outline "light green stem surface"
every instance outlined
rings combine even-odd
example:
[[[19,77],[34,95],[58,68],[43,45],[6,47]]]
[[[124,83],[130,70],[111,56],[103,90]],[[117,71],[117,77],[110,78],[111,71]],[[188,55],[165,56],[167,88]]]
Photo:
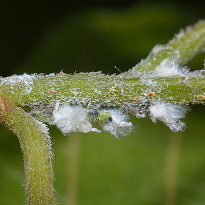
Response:
[[[47,129],[43,123],[37,121],[27,113],[20,108],[16,107],[9,99],[1,95],[1,115],[0,120],[2,124],[9,128],[18,137],[23,154],[24,159],[25,179],[25,186],[27,198],[27,203],[30,205],[53,205],[54,201],[53,190],[54,192],[53,183],[52,156],[51,143],[47,131]]]
[[[125,103],[132,103],[136,101],[143,102],[152,101],[171,102],[181,104],[190,104],[188,103],[196,104],[203,103],[204,99],[199,98],[200,95],[204,96],[205,92],[205,77],[202,75],[198,76],[192,75],[191,77],[153,78],[147,78],[143,79],[135,78],[125,79],[118,76],[102,76],[95,73],[81,73],[83,74],[68,75],[36,76],[34,77],[32,86],[29,85],[30,93],[27,92],[28,88],[25,84],[21,82],[14,85],[8,84],[3,84],[0,88],[1,93],[9,97],[17,106],[28,106],[43,103],[49,104],[58,101],[73,104],[79,104],[87,106],[92,99],[92,105],[99,105],[99,103],[110,105],[116,105],[121,106]]]

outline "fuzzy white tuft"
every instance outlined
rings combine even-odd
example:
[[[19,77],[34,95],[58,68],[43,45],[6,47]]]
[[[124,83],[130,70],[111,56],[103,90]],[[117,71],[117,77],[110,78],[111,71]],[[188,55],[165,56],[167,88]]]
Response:
[[[152,56],[153,54],[153,56],[157,54],[161,51],[165,49],[167,47],[164,45],[158,44],[154,46],[151,51],[149,55],[150,56]]]
[[[132,126],[133,126],[131,122],[127,122],[127,120],[128,116],[124,114],[119,110],[117,110],[111,109],[113,110],[109,110],[110,115],[112,119],[112,121],[102,125],[103,130],[108,132],[115,136],[117,138],[121,136],[126,136],[130,134],[132,130]]]
[[[58,107],[58,104],[53,112],[53,120],[51,124],[56,125],[64,134],[74,132],[81,132],[86,133],[92,131],[97,131],[94,129],[92,129],[92,126],[87,117],[87,113],[86,109],[82,108],[81,106],[77,106],[63,105],[62,107]]]
[[[33,85],[33,81],[35,77],[35,75],[24,74],[22,75],[15,75],[8,77],[2,79],[2,84],[6,84],[10,85],[12,89],[14,89],[16,85],[16,84],[21,83],[23,84],[23,90],[24,88],[23,92],[28,95],[32,90]]]
[[[165,77],[180,76],[184,76],[189,71],[186,67],[182,67],[180,66],[178,61],[176,60],[174,60],[170,61],[170,59],[166,59],[162,61],[159,66],[156,67],[154,71],[154,75],[157,77]]]
[[[179,131],[183,131],[183,130],[185,127],[185,123],[180,120],[181,118],[185,117],[186,111],[187,111],[187,107],[182,105],[179,105],[171,103],[158,103],[154,105],[151,105],[149,108],[150,113],[150,117],[155,124],[157,120],[159,120],[165,123],[171,130],[175,132]]]

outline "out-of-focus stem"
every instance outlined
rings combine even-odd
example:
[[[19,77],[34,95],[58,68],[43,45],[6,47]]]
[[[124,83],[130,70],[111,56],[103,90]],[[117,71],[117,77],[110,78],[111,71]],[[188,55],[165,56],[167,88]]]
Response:
[[[68,199],[69,205],[78,205],[78,182],[79,174],[80,152],[80,134],[74,134],[69,138],[68,151],[69,166],[68,171],[68,194],[69,198]]]
[[[171,132],[170,135],[170,141],[167,154],[166,163],[166,170],[165,181],[166,201],[165,205],[175,205],[176,203],[176,195],[177,179],[178,161],[180,148],[180,144],[182,135],[179,131],[178,133]]]

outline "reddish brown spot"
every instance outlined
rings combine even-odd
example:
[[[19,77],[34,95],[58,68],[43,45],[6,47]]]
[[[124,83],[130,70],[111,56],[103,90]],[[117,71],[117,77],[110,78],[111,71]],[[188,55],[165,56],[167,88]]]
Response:
[[[54,94],[54,92],[55,91],[51,90],[47,92],[49,92],[49,94]]]
[[[157,94],[150,92],[152,93],[148,93],[148,97],[153,97]]]
[[[0,95],[0,107],[1,111],[5,113],[9,112],[14,105],[14,103],[8,98],[2,95]]]
[[[199,100],[205,100],[205,96],[203,95],[198,95],[197,98]]]
[[[134,97],[134,100],[137,101],[141,101],[141,98],[137,97]]]

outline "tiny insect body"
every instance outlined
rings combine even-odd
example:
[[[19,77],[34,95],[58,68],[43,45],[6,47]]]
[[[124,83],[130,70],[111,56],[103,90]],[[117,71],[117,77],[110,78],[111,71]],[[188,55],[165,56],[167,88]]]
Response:
[[[112,122],[112,118],[109,112],[110,111],[102,110],[99,111],[95,110],[91,110],[93,111],[88,111],[88,115],[90,119],[91,117],[91,121],[102,123],[108,123]]]

